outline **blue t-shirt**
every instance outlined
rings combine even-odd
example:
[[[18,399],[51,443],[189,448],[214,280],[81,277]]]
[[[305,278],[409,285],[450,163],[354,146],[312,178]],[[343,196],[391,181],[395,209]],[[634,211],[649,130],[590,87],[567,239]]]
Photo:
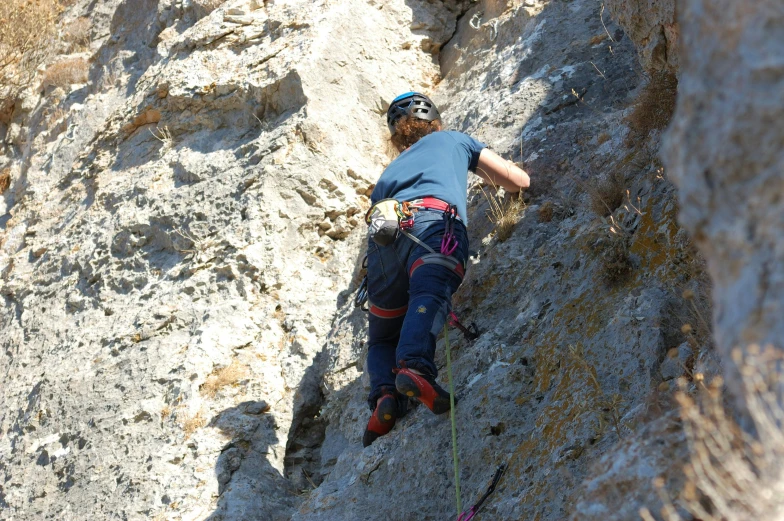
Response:
[[[466,222],[467,174],[469,170],[475,170],[480,153],[487,146],[464,133],[453,131],[439,131],[426,136],[399,155],[383,172],[374,189],[371,198],[373,204],[383,199],[392,198],[402,201],[408,201],[428,196],[434,197],[457,206],[458,215]]]

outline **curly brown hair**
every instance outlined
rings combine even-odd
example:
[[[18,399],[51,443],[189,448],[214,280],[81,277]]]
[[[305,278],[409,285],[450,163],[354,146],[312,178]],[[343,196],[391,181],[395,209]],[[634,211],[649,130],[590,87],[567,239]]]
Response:
[[[399,150],[403,150],[411,146],[422,138],[431,133],[441,130],[441,120],[427,121],[420,119],[407,116],[398,121],[395,126],[395,132],[390,139],[391,143]]]

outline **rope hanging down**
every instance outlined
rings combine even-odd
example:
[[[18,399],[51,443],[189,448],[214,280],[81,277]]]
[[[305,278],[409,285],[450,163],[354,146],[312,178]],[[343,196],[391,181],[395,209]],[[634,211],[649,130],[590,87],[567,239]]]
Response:
[[[457,442],[455,413],[454,388],[451,364],[451,352],[450,348],[447,323],[444,326],[444,333],[447,362],[447,369],[449,382],[450,404],[450,410],[451,428],[453,452],[453,457],[455,481],[456,499],[458,515],[462,517],[462,506],[459,473],[459,466]]]
[[[457,511],[458,515],[457,521],[469,521],[475,517],[488,497],[492,494],[506,469],[506,464],[502,463],[497,469],[485,494],[470,508],[464,512],[462,510],[462,504],[459,471],[459,463],[455,411],[454,388],[453,376],[451,364],[451,352],[448,333],[448,324],[444,324],[444,335],[450,398],[450,413],[453,455],[454,475]]]

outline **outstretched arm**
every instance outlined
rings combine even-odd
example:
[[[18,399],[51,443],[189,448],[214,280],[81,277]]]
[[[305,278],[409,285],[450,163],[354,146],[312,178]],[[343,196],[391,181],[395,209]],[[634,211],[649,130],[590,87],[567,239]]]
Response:
[[[518,192],[522,189],[529,187],[530,183],[530,179],[526,172],[510,161],[504,159],[494,152],[485,147],[480,154],[476,170],[476,174],[495,185],[503,187],[508,192],[514,193]]]

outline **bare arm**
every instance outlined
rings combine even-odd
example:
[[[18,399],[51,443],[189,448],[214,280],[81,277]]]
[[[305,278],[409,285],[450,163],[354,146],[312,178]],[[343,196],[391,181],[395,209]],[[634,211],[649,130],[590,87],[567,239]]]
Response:
[[[530,179],[526,172],[510,161],[504,159],[494,152],[486,148],[481,151],[476,170],[476,174],[495,185],[502,187],[508,192],[514,193],[530,186]]]

